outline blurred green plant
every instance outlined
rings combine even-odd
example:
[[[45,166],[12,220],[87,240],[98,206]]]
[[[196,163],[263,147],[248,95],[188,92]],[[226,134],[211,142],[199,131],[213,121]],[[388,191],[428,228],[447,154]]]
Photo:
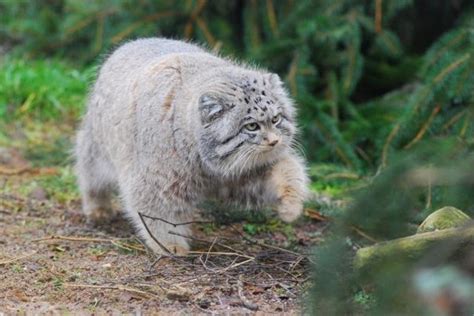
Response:
[[[474,3],[468,0],[427,1],[419,0],[381,1],[377,0],[263,1],[215,1],[197,0],[163,1],[141,0],[138,4],[130,0],[106,0],[94,2],[75,0],[25,1],[3,0],[0,4],[0,38],[6,48],[12,47],[11,54],[39,58],[52,55],[66,58],[77,64],[88,64],[104,52],[126,40],[146,36],[162,36],[192,39],[208,45],[211,49],[259,63],[284,77],[291,93],[298,103],[303,134],[301,140],[311,161],[337,162],[357,172],[383,168],[389,163],[391,155],[398,150],[410,149],[422,139],[454,134],[464,137],[472,128],[471,113],[465,109],[473,103],[474,71],[474,41],[473,37]],[[26,93],[10,106],[17,113],[28,110],[32,99],[39,105],[43,86],[39,85]],[[45,100],[56,108],[53,113],[74,107],[79,103],[66,99],[63,105],[60,92],[53,89],[52,100]]]
[[[349,207],[341,214],[324,244],[315,250],[315,263],[310,309],[314,314],[351,314],[359,312],[362,304],[366,314],[381,315],[431,315],[436,311],[451,315],[466,315],[474,311],[474,272],[472,262],[474,239],[452,238],[438,241],[434,246],[413,248],[411,253],[398,251],[386,252],[362,268],[354,264],[354,255],[359,248],[373,244],[375,240],[381,242],[414,234],[417,226],[426,215],[441,207],[449,205],[459,208],[472,216],[474,212],[473,180],[474,149],[473,144],[467,144],[461,139],[448,139],[425,143],[409,154],[399,153],[392,164],[373,179],[369,185],[358,192]],[[450,276],[443,276],[442,285],[437,284],[438,271],[448,267],[457,275],[464,275],[463,285]],[[361,303],[361,292],[370,298],[370,304]],[[447,300],[446,306],[436,306],[438,300]],[[351,227],[356,227],[365,235],[355,234]],[[430,277],[426,277],[426,271],[430,271]],[[460,235],[464,228],[459,228]],[[432,304],[427,308],[427,301]],[[455,312],[460,308],[462,313]]]
[[[88,85],[94,73],[94,68],[90,67],[82,71],[76,69],[61,61],[55,60],[29,60],[13,58],[7,58],[0,61],[0,118],[11,120],[23,117],[41,119],[50,119],[64,117],[77,118],[82,111]]]

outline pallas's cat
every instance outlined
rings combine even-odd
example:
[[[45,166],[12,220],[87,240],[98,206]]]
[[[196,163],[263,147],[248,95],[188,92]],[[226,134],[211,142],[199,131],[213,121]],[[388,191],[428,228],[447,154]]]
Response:
[[[173,231],[181,235],[190,235],[190,225],[171,225],[192,220],[202,203],[211,200],[240,204],[243,208],[273,207],[284,221],[292,221],[300,216],[307,191],[307,179],[304,162],[292,147],[296,130],[294,106],[277,75],[216,56],[200,47],[181,41],[155,38],[130,41],[116,50],[106,60],[91,91],[85,116],[78,132],[75,149],[77,174],[85,215],[92,221],[101,221],[112,215],[110,200],[112,190],[118,190],[126,214],[133,222],[139,235],[154,252],[183,254],[190,249],[185,237],[168,233]],[[157,217],[161,220],[151,219],[145,216]]]

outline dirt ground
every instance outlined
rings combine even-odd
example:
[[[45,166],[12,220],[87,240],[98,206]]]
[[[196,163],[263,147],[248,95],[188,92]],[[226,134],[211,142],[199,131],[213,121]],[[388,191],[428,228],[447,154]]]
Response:
[[[256,225],[244,219],[224,224],[213,223],[194,224],[193,251],[187,257],[157,257],[149,253],[134,235],[133,230],[125,220],[120,218],[96,228],[88,225],[80,210],[79,196],[75,190],[70,166],[43,165],[39,167],[24,157],[24,148],[15,145],[1,148],[0,157],[0,313],[9,314],[67,313],[102,314],[124,313],[171,314],[300,314],[302,307],[302,298],[309,285],[311,247],[321,241],[321,233],[328,224],[305,217],[291,227],[272,218]]]

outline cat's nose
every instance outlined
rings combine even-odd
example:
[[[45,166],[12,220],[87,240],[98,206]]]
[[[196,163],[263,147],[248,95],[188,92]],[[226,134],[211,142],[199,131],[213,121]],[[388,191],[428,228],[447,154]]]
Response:
[[[269,146],[273,147],[279,143],[279,139],[278,135],[277,135],[273,133],[268,133],[266,139]]]

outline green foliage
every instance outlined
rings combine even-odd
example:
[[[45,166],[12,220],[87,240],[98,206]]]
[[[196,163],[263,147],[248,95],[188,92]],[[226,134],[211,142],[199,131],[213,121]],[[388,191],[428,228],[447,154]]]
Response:
[[[39,60],[33,61],[7,58],[0,62],[0,118],[10,119],[25,117],[47,119],[68,116],[78,117],[82,110],[87,89],[87,85],[92,77],[93,71],[92,67],[84,71],[79,71],[63,62],[52,60]]]
[[[418,281],[429,269],[451,267],[458,274],[466,273],[470,269],[469,258],[473,254],[465,249],[465,243],[454,240],[447,240],[425,250],[419,250],[416,257],[405,256],[401,253],[393,253],[370,264],[370,270],[357,268],[353,266],[354,251],[364,245],[371,244],[374,238],[379,241],[389,240],[413,234],[413,226],[420,224],[422,220],[421,214],[428,214],[441,207],[451,205],[461,209],[470,215],[474,214],[474,203],[472,179],[472,165],[474,161],[474,147],[465,143],[462,139],[450,139],[442,141],[432,142],[420,147],[409,155],[399,154],[390,167],[386,169],[372,180],[371,184],[364,188],[355,196],[355,200],[340,218],[340,222],[333,226],[331,237],[322,247],[316,250],[314,284],[312,295],[312,309],[322,314],[351,314],[360,310],[360,301],[352,298],[363,289],[365,294],[370,296],[372,303],[364,306],[370,314],[407,314],[428,315],[433,313],[433,309],[427,310],[425,301],[414,300],[413,297],[424,295],[433,300],[442,295],[443,287],[434,288],[428,280]],[[354,226],[371,238],[354,235],[350,228]],[[472,312],[472,298],[459,303]],[[456,279],[448,279],[443,286],[454,286]],[[466,277],[464,282],[472,288],[473,278]],[[471,298],[474,292],[468,292]]]
[[[375,5],[376,1],[359,0],[287,1],[210,1],[196,0],[162,1],[142,0],[139,5],[130,0],[104,0],[91,3],[78,0],[30,1],[2,0],[0,4],[0,17],[4,22],[0,29],[0,39],[14,47],[13,53],[38,57],[46,55],[62,56],[76,63],[89,63],[102,53],[126,40],[142,36],[161,36],[187,38],[205,43],[211,48],[258,63],[280,74],[285,80],[300,109],[300,120],[303,131],[302,142],[310,160],[339,163],[354,170],[373,170],[386,165],[397,150],[410,148],[422,139],[454,133],[464,138],[472,129],[470,115],[465,109],[473,102],[474,73],[470,70],[474,65],[472,28],[473,4],[469,1],[422,2],[410,0],[381,2],[380,9]],[[45,102],[50,103],[54,114],[66,109],[77,111],[81,100],[69,100],[53,90],[51,100],[41,101],[42,85],[38,84],[25,91],[11,92],[19,97],[12,103],[16,113],[18,108],[28,111],[31,101],[40,112]],[[70,86],[57,90],[76,92],[70,80]],[[77,82],[88,82],[80,71]],[[442,17],[443,21],[438,23],[436,16]],[[0,111],[8,111],[3,104]]]

